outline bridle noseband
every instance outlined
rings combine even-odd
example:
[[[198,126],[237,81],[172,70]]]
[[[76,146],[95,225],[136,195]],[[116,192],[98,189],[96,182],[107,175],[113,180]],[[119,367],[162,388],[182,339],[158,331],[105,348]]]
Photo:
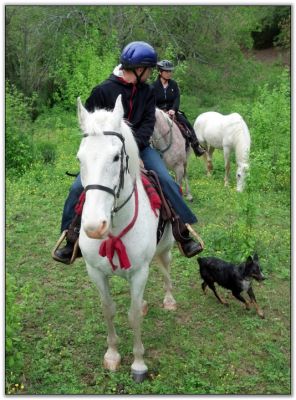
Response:
[[[126,152],[125,143],[125,139],[122,134],[114,131],[105,131],[102,133],[106,136],[116,136],[121,140],[122,144],[121,152],[120,157],[120,170],[119,183],[117,191],[115,191],[116,187],[112,189],[106,186],[97,184],[93,184],[87,185],[84,189],[85,193],[89,190],[99,190],[104,191],[110,194],[114,197],[115,201],[119,198],[121,189],[125,188],[124,187],[124,173],[129,172],[128,161],[129,157]],[[125,201],[118,207],[114,207],[113,213],[118,211],[128,202],[132,195],[135,189],[135,184],[131,193]],[[87,137],[91,135],[88,134],[83,134],[83,137]],[[125,159],[125,167],[124,164],[124,157]]]

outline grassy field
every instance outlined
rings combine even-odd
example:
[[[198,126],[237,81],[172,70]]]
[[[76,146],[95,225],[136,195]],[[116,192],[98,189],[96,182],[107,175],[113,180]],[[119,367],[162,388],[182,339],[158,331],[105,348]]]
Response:
[[[80,143],[75,114],[53,113],[36,122],[35,139],[42,138],[56,146],[57,154],[55,165],[41,164],[31,169],[19,180],[6,179],[6,271],[12,278],[13,305],[17,306],[19,321],[13,343],[22,362],[19,372],[12,364],[6,377],[7,393],[18,393],[30,395],[55,394],[290,394],[290,196],[284,191],[256,190],[256,179],[251,179],[247,190],[241,194],[235,192],[234,167],[232,163],[232,178],[230,188],[223,187],[223,161],[221,153],[215,153],[215,173],[210,179],[205,176],[203,162],[191,155],[189,166],[189,178],[194,199],[192,206],[199,219],[198,230],[206,244],[203,256],[211,255],[239,262],[251,251],[258,251],[263,272],[268,278],[261,287],[255,281],[254,289],[258,302],[265,314],[265,319],[260,319],[253,309],[249,312],[225,290],[219,290],[229,301],[230,307],[220,305],[212,293],[203,294],[196,259],[184,259],[175,247],[173,252],[172,275],[178,308],[173,312],[166,311],[161,307],[163,296],[162,277],[156,265],[152,265],[145,295],[150,309],[143,323],[143,339],[146,361],[149,368],[149,379],[141,384],[135,384],[129,375],[132,356],[132,332],[128,324],[129,289],[125,281],[115,278],[111,284],[117,306],[116,325],[121,342],[119,350],[122,356],[122,364],[118,372],[110,373],[103,370],[102,361],[106,346],[106,333],[98,293],[87,275],[83,260],[78,260],[70,267],[52,261],[50,253],[58,237],[62,207],[71,181],[63,172],[79,170],[74,156]]]

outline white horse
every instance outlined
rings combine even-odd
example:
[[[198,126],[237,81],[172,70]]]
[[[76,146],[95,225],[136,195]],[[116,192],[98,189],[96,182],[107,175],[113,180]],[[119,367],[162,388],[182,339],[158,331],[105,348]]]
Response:
[[[233,149],[235,152],[237,167],[236,175],[237,183],[237,191],[241,192],[244,188],[245,177],[249,167],[249,155],[251,142],[250,135],[247,125],[243,119],[238,113],[234,113],[227,115],[223,115],[217,112],[210,111],[200,114],[196,119],[194,125],[194,129],[199,142],[208,150],[205,154],[205,158],[207,162],[207,167],[208,175],[211,175],[213,168],[212,159],[212,155],[215,149],[223,149],[225,166],[225,179],[224,177],[225,186],[228,186],[230,169],[230,154]]]
[[[118,340],[114,326],[115,304],[112,299],[109,288],[109,277],[116,275],[126,279],[130,285],[131,304],[128,317],[134,332],[134,343],[133,348],[134,360],[131,366],[132,374],[135,380],[141,382],[147,374],[147,367],[143,359],[144,349],[141,339],[141,327],[142,317],[147,311],[147,303],[142,299],[149,272],[149,265],[154,255],[160,261],[165,283],[164,307],[168,309],[176,309],[176,303],[171,292],[172,288],[170,273],[171,248],[174,242],[171,225],[167,224],[163,236],[158,245],[156,235],[159,216],[152,209],[140,177],[138,149],[131,130],[123,119],[123,107],[119,95],[113,111],[97,110],[93,113],[88,113],[78,98],[78,115],[83,137],[77,156],[80,162],[81,179],[85,192],[85,201],[82,214],[82,220],[79,244],[90,277],[99,289],[103,310],[108,332],[107,340],[108,348],[104,356],[104,367],[114,372],[118,368],[121,358],[117,348]]]
[[[152,138],[153,147],[161,153],[164,161],[168,169],[174,171],[176,181],[181,188],[183,179],[185,183],[185,194],[188,200],[192,202],[193,198],[189,186],[187,175],[187,160],[190,153],[190,146],[186,152],[185,144],[185,140],[177,125],[172,120],[169,115],[156,107],[156,121]]]

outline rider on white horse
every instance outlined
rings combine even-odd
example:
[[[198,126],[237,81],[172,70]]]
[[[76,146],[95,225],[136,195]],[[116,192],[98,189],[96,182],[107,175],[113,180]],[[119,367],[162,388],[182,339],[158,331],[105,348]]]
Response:
[[[153,133],[155,122],[155,97],[153,88],[145,82],[149,78],[152,68],[156,66],[157,60],[157,54],[153,47],[144,42],[132,42],[123,49],[120,60],[121,64],[116,68],[107,80],[94,88],[85,104],[87,111],[93,112],[97,109],[104,109],[113,110],[117,98],[121,93],[124,112],[124,117],[130,124],[139,149],[139,154],[146,170],[153,170],[157,173],[163,192],[180,218],[182,239],[178,239],[182,252],[189,258],[204,250],[202,244],[196,242],[189,236],[189,232],[185,224],[191,225],[197,222],[197,218],[183,200],[179,187],[168,172],[158,152],[150,146],[150,139]],[[62,232],[68,229],[75,215],[74,209],[83,190],[79,174],[70,190],[69,195],[65,203],[61,227]],[[73,244],[68,240],[66,246],[55,251],[53,258],[58,261],[69,264],[73,253]]]
[[[206,152],[200,145],[192,126],[183,112],[179,110],[180,102],[180,91],[177,82],[171,78],[174,67],[173,63],[167,60],[163,60],[157,63],[157,68],[159,72],[158,79],[153,84],[156,100],[156,106],[169,114],[172,119],[176,118],[176,120],[185,128],[186,136],[182,131],[184,129],[180,129],[186,141],[187,142],[188,140],[196,156],[200,157]]]

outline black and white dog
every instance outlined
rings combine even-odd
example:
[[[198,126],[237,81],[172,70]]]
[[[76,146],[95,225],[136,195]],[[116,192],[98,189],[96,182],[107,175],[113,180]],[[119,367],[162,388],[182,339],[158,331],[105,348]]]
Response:
[[[202,287],[204,293],[208,285],[212,289],[218,300],[223,304],[227,305],[227,302],[220,297],[215,288],[215,283],[227,289],[231,290],[234,297],[235,297],[246,305],[246,309],[250,309],[251,304],[255,306],[257,313],[261,318],[264,318],[264,313],[258,306],[252,287],[252,280],[253,278],[258,281],[263,281],[265,278],[259,265],[258,255],[256,253],[253,257],[249,256],[246,261],[237,266],[233,264],[214,257],[199,257],[197,260],[200,267],[200,275],[203,280]],[[242,297],[241,292],[246,291],[251,301],[251,303]]]

